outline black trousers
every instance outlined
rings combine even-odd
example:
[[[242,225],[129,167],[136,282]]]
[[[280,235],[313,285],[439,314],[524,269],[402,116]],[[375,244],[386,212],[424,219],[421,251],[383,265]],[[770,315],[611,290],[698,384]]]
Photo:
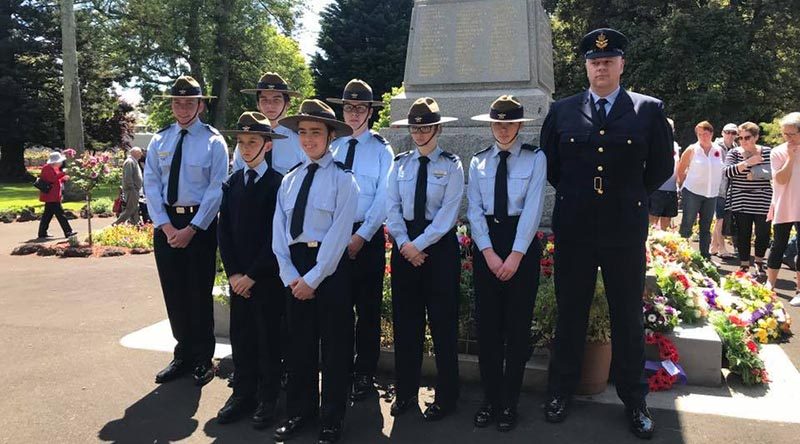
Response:
[[[289,334],[289,378],[287,392],[287,417],[299,416],[308,417],[314,416],[320,406],[319,385],[319,351],[321,342],[322,354],[322,398],[320,414],[323,425],[334,425],[342,421],[345,414],[349,384],[349,372],[352,354],[352,327],[353,317],[350,286],[350,261],[344,253],[336,271],[325,279],[317,288],[313,299],[301,301],[295,298],[287,287],[287,318]],[[292,262],[302,276],[316,264],[317,248],[311,248],[303,244],[290,245]]]
[[[784,254],[788,245],[792,227],[794,226],[797,232],[800,233],[800,222],[789,222],[785,223],[775,224],[773,227],[773,241],[768,260],[768,267],[772,269],[780,269],[783,263]],[[797,255],[795,259],[795,270],[800,270],[800,255]]]
[[[534,237],[515,274],[509,281],[501,281],[490,271],[482,253],[474,247],[474,281],[479,350],[479,364],[485,401],[498,408],[516,408],[526,365],[531,353],[531,323],[539,282],[541,247],[539,239]],[[496,223],[493,218],[487,218],[492,247],[501,259],[505,260],[511,252],[517,230],[518,218],[514,217]]]
[[[46,202],[44,205],[44,211],[39,225],[38,232],[38,237],[44,237],[47,233],[51,221],[54,215],[55,216],[65,236],[73,231],[65,215],[61,202]]]
[[[354,347],[355,357],[352,370],[355,375],[375,376],[380,350],[380,319],[383,285],[383,278],[385,270],[385,237],[382,225],[372,238],[367,241],[354,260],[351,260],[353,301],[356,315],[355,328],[355,342]],[[361,224],[357,224],[354,228],[354,234]]]
[[[425,250],[428,256],[423,265],[415,267],[401,255],[397,245],[393,246],[391,262],[392,270],[392,296],[397,399],[407,399],[417,396],[420,384],[426,316],[433,340],[437,373],[435,388],[436,402],[448,407],[453,406],[459,397],[459,385],[457,347],[460,265],[458,242],[454,229]],[[425,229],[408,225],[409,238],[413,239]]]
[[[250,298],[244,298],[231,292],[230,335],[235,373],[233,388],[234,395],[242,397],[253,398],[263,402],[274,402],[278,399],[282,374],[281,361],[281,320],[286,306],[285,290],[280,280],[276,278],[257,282],[252,289]]]
[[[212,291],[216,269],[217,223],[215,219],[206,230],[197,232],[186,248],[172,248],[168,243],[165,233],[161,230],[154,230],[154,251],[160,282],[173,335],[177,342],[174,351],[174,358],[201,364],[209,364],[213,356],[215,346]],[[186,227],[191,221],[193,214],[178,215],[170,211],[169,217],[173,226],[179,229]]]
[[[770,222],[766,220],[766,215],[762,214],[753,214],[738,212],[732,213],[736,219],[737,227],[737,247],[740,260],[742,263],[750,261],[751,255],[751,242],[753,235],[753,231],[755,231],[755,237],[754,252],[756,257],[763,258],[769,245],[771,226]]]
[[[644,333],[642,311],[645,271],[645,245],[600,246],[592,244],[563,242],[556,239],[555,252],[555,286],[558,314],[555,342],[549,370],[548,391],[550,395],[572,396],[580,379],[589,310],[595,290],[598,267],[602,268],[602,276],[609,307],[612,337],[613,361],[612,370],[618,396],[628,407],[633,408],[643,405],[648,391],[648,386],[644,377]]]

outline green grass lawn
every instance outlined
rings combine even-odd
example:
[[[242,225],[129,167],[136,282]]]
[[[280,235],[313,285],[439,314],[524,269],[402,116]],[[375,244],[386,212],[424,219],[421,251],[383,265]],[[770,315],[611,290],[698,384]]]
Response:
[[[29,206],[34,207],[38,213],[43,211],[43,203],[39,201],[39,194],[38,190],[28,183],[0,183],[0,210]],[[110,184],[108,185],[102,185],[94,190],[92,195],[93,199],[103,197],[107,197],[113,200],[117,197],[119,184]],[[64,202],[63,208],[78,212],[86,202],[80,202]]]

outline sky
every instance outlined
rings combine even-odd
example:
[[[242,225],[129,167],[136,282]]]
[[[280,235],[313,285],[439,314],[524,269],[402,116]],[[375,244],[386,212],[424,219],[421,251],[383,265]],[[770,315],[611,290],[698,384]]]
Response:
[[[307,7],[300,22],[300,30],[296,32],[295,38],[298,40],[301,52],[305,55],[307,63],[312,55],[317,52],[318,48],[316,44],[318,35],[320,31],[320,22],[319,13],[329,4],[334,0],[311,0],[307,2]],[[138,88],[126,88],[116,85],[116,89],[123,99],[129,103],[136,105],[142,100]]]

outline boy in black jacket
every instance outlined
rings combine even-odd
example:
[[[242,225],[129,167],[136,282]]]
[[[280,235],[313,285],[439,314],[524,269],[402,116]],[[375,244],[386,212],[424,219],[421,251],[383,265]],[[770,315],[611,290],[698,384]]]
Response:
[[[233,393],[217,415],[217,422],[221,424],[231,423],[251,413],[253,426],[259,429],[269,426],[274,417],[280,384],[280,321],[285,305],[285,291],[279,276],[277,260],[272,250],[272,226],[277,194],[283,176],[269,167],[264,157],[273,140],[286,138],[272,131],[267,117],[257,112],[245,112],[240,116],[236,130],[223,132],[236,135],[239,150],[247,166],[233,173],[223,185],[223,192],[218,228],[219,251],[230,283],[231,295],[230,337],[236,374],[233,385]]]

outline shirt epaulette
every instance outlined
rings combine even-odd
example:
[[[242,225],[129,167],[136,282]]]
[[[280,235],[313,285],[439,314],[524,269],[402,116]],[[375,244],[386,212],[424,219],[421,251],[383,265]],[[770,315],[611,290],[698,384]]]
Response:
[[[343,162],[339,161],[334,161],[334,164],[342,170],[348,173],[353,173],[352,170],[347,168]]]
[[[221,135],[221,133],[215,128],[209,124],[204,123],[203,126],[209,130],[211,132],[216,135]]]
[[[169,129],[172,125],[173,124],[169,124],[157,131],[157,133],[161,133]]]
[[[398,154],[394,157],[394,161],[397,161],[404,157],[408,155],[413,151],[409,150]]]
[[[373,133],[373,137],[385,145],[389,145],[389,143],[384,137],[377,133]]]
[[[492,149],[493,147],[493,145],[488,146],[488,147],[478,151],[473,154],[475,156],[476,156],[483,153],[488,151]]]
[[[542,149],[540,147],[531,145],[529,144],[523,144],[521,147],[521,149],[535,152],[539,151]]]
[[[446,158],[454,162],[454,163],[458,161],[459,160],[458,156],[452,153],[444,151],[442,151],[441,155]]]
[[[290,171],[291,172],[299,167],[304,163],[302,162],[300,162],[298,163],[287,170],[287,175]]]

